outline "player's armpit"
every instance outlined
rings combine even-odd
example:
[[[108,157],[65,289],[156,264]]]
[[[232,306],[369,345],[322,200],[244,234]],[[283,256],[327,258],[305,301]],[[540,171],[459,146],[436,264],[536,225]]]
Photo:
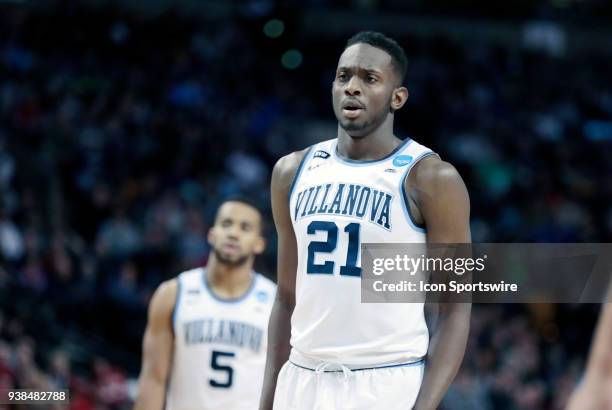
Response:
[[[161,284],[154,294],[149,305],[147,325],[143,340],[143,353],[141,373],[139,379],[138,397],[135,404],[134,410],[161,410],[163,406],[166,392],[166,384],[171,364],[174,339],[172,327],[172,317],[177,296],[177,278]]]
[[[288,360],[290,348],[289,341],[291,331],[290,320],[295,304],[295,281],[297,266],[297,246],[289,206],[289,199],[291,187],[297,171],[307,150],[290,154],[280,159],[276,164],[272,173],[271,190],[272,211],[278,237],[277,260],[277,292],[275,302],[271,314],[268,331],[268,348],[267,359],[260,409],[272,409],[277,378],[279,372],[283,364]]]

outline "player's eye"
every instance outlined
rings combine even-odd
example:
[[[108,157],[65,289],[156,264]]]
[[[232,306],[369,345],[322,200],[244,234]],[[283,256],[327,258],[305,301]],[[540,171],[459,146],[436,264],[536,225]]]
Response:
[[[230,227],[232,224],[232,222],[228,220],[225,220],[221,222],[221,226],[224,227]]]
[[[366,79],[368,83],[373,83],[377,81],[377,78],[376,77],[372,75],[368,75]]]
[[[242,224],[242,230],[246,232],[250,232],[252,230],[252,226],[249,224]]]
[[[337,79],[342,82],[347,80],[348,79],[348,75],[345,73],[342,72],[337,75]]]

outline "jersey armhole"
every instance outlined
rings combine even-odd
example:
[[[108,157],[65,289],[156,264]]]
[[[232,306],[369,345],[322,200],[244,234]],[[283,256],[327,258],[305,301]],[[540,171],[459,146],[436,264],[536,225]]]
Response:
[[[176,280],[177,280],[177,291],[173,309],[172,314],[172,332],[173,336],[176,336],[175,332],[176,324],[176,317],[177,317],[180,304],[180,300],[182,292],[181,276],[179,275]]]
[[[425,224],[417,223],[411,211],[410,206],[408,195],[406,188],[406,181],[412,169],[418,162],[427,157],[432,156],[439,156],[436,152],[432,151],[426,151],[418,156],[413,162],[406,170],[404,174],[400,180],[400,190],[402,194],[402,207],[407,218],[411,226],[417,231],[422,233],[426,232],[426,228]]]
[[[304,166],[306,163],[311,152],[314,146],[310,146],[304,155],[293,178],[288,195],[288,200],[291,201],[291,197],[294,189],[298,181]]]

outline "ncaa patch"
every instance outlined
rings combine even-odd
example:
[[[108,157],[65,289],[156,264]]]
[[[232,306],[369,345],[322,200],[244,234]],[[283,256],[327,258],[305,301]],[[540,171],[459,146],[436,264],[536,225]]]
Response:
[[[260,291],[256,293],[256,297],[258,301],[262,302],[266,302],[268,299],[268,293],[264,291]]]
[[[327,152],[322,150],[318,150],[314,153],[313,158],[319,158],[326,159],[330,157],[330,154]]]
[[[393,160],[393,165],[399,167],[404,166],[410,163],[413,159],[413,157],[409,155],[397,155]]]

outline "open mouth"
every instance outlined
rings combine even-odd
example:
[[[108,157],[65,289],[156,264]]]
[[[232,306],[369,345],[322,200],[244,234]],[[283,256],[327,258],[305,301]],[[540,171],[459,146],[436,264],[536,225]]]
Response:
[[[357,102],[349,101],[345,103],[344,102],[342,109],[343,115],[348,118],[355,118],[359,116],[364,109],[362,105]]]
[[[348,106],[343,107],[342,111],[345,117],[350,118],[355,118],[359,116],[363,110],[363,108],[356,106],[346,105]]]
[[[234,253],[232,252],[236,252],[239,250],[239,246],[235,244],[227,243],[223,245],[222,248],[224,251],[228,251]]]

